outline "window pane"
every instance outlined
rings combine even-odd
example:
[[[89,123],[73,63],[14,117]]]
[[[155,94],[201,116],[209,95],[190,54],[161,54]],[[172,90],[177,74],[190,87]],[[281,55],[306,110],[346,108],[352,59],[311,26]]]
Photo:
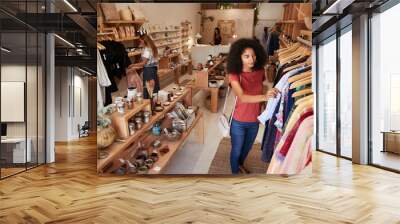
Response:
[[[341,68],[340,77],[340,117],[341,125],[340,123],[341,131],[341,145],[340,149],[341,151],[341,155],[347,157],[352,158],[352,96],[352,77],[352,34],[351,30],[341,35],[340,40],[340,70]]]
[[[336,153],[336,41],[333,36],[332,40],[326,43],[319,46],[318,51],[318,127],[319,125],[318,134],[319,138],[318,141],[318,145],[319,149],[327,152]]]
[[[398,26],[398,21],[400,21],[400,3],[392,8],[380,14],[374,15],[371,21],[372,29],[372,47],[371,51],[372,63],[372,69],[371,86],[372,90],[371,107],[371,119],[372,123],[371,127],[372,141],[372,163],[394,169],[400,170],[400,134],[400,102],[399,98],[400,94],[400,70],[398,56],[400,49],[400,45],[398,39],[398,30],[393,28]],[[386,140],[383,132],[387,132]],[[393,130],[398,132],[391,133]]]

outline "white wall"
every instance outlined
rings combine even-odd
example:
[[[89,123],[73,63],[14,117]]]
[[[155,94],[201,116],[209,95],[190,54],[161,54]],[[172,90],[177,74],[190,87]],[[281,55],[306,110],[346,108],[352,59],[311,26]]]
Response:
[[[265,27],[272,27],[277,21],[282,20],[284,10],[283,3],[262,3],[259,8],[258,22],[255,26],[255,36],[263,43],[264,26]]]
[[[79,138],[78,128],[78,124],[83,125],[85,121],[88,121],[88,78],[84,76],[79,70],[68,67],[56,67],[55,100],[55,122],[56,126],[55,141],[67,141]],[[79,110],[79,105],[81,105],[82,115]],[[80,98],[78,92],[80,88]]]
[[[193,35],[200,31],[200,15],[196,12],[200,12],[201,7],[199,3],[137,3],[117,3],[116,5],[118,10],[122,9],[129,6],[133,8],[135,12],[144,16],[148,20],[149,24],[181,25],[181,22],[188,20],[192,25],[192,33]]]
[[[254,29],[253,22],[254,24],[254,9],[233,9],[221,10],[217,10],[204,10],[206,17],[211,16],[215,18],[212,22],[208,20],[204,23],[204,29],[201,33],[202,37],[202,43],[208,43],[213,42],[214,29],[218,26],[218,20],[235,20],[235,33],[237,36],[237,38],[252,38]],[[230,40],[233,41],[235,40]]]

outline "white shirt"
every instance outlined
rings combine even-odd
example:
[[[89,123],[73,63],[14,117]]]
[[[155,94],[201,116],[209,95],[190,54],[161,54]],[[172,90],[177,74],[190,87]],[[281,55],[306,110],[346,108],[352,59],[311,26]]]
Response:
[[[142,57],[148,59],[148,63],[147,61],[146,65],[157,63],[157,60],[154,58],[153,53],[151,48],[147,47],[145,47],[142,54]]]

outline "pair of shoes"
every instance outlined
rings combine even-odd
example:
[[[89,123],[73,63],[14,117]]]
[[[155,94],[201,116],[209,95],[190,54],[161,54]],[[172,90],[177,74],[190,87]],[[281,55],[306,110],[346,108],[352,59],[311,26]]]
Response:
[[[240,168],[239,169],[240,173],[249,174],[250,174],[250,171],[242,165],[238,167]]]

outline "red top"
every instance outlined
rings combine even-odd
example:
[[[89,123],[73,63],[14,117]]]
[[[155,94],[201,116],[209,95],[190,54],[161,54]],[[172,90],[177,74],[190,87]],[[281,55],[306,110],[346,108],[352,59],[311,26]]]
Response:
[[[244,94],[249,95],[263,95],[263,84],[262,84],[265,79],[265,69],[261,69],[256,71],[250,72],[242,72],[240,75],[241,79],[239,79],[239,76],[235,74],[229,74],[229,82],[236,81],[240,82],[241,87],[244,92]],[[257,122],[257,118],[261,112],[261,103],[242,103],[238,97],[236,104],[233,117],[235,120],[243,122]]]

